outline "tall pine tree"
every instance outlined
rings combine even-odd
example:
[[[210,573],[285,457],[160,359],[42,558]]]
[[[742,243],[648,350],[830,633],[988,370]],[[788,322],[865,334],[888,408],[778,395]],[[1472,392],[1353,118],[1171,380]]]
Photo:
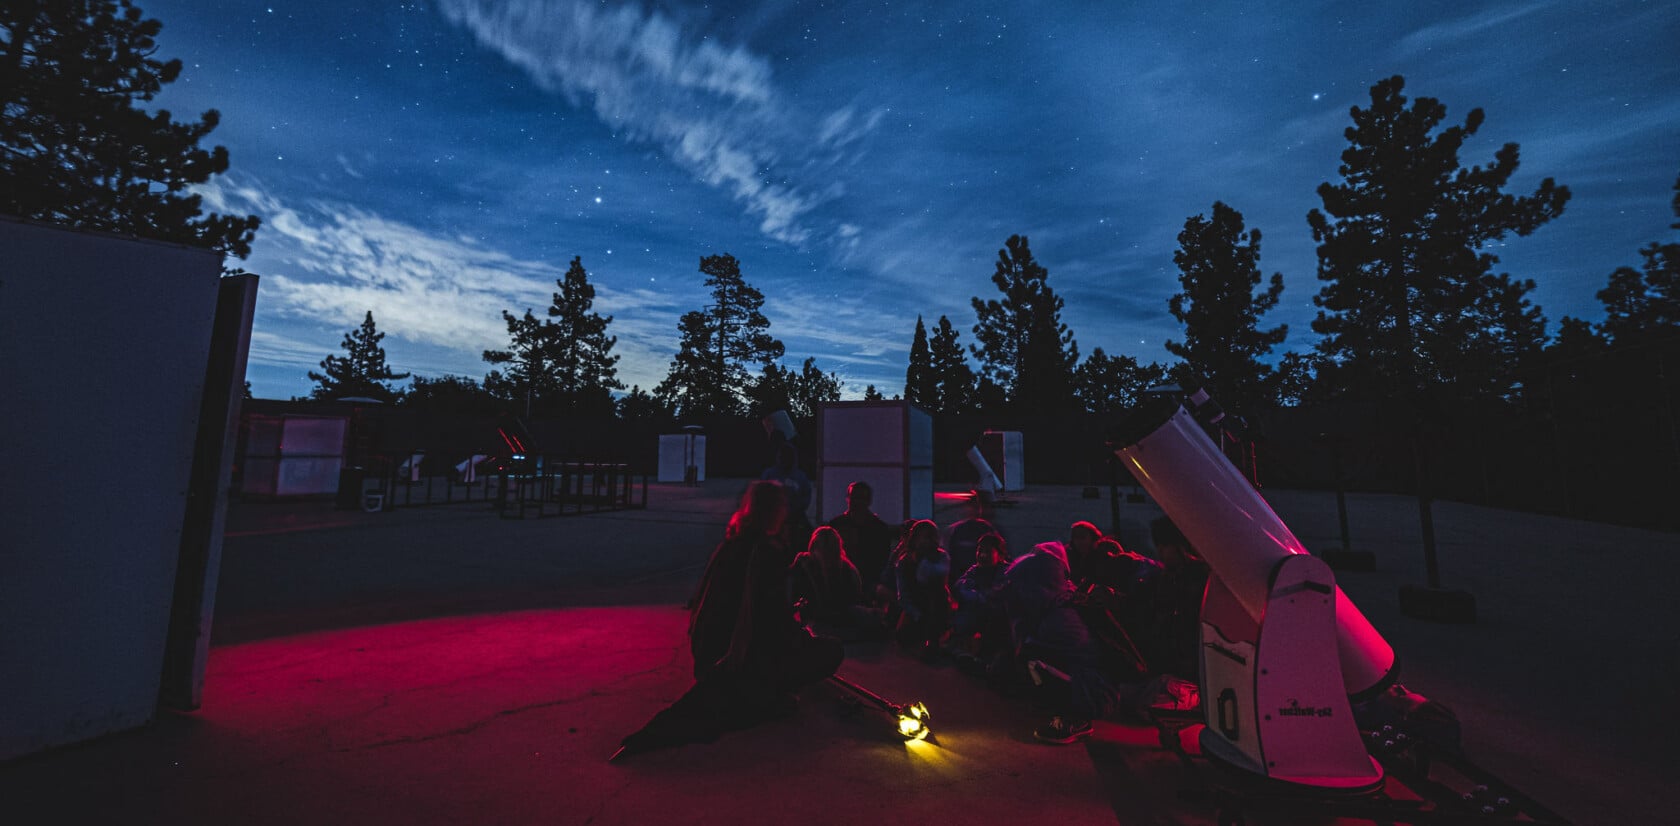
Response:
[[[976,378],[969,365],[957,331],[947,316],[941,315],[930,345],[930,370],[937,387],[937,404],[928,409],[932,411],[947,414],[971,411],[977,404]]]
[[[745,282],[736,259],[730,254],[702,257],[699,270],[707,276],[704,283],[711,289],[712,305],[702,310],[685,313],[679,320],[679,348],[667,376],[655,390],[655,396],[687,417],[719,414],[738,415],[746,411],[746,392],[754,381],[748,366],[761,368],[774,362],[786,352],[783,344],[769,334],[770,321],[762,314],[763,294]]]
[[[613,318],[592,312],[595,290],[579,257],[574,257],[567,271],[556,283],[560,290],[553,294],[546,331],[551,363],[555,374],[553,405],[557,412],[569,416],[608,416],[615,410],[611,390],[624,389],[616,377],[616,367],[619,357],[610,353],[618,339],[607,335],[607,328]]]
[[[1266,330],[1259,329],[1258,319],[1276,305],[1283,288],[1281,273],[1273,273],[1266,288],[1255,294],[1263,279],[1259,266],[1261,231],[1245,230],[1242,213],[1216,200],[1208,218],[1198,214],[1186,220],[1173,260],[1179,269],[1180,292],[1169,298],[1169,310],[1184,327],[1184,342],[1166,341],[1166,350],[1184,360],[1221,404],[1230,409],[1251,412],[1275,405],[1272,369],[1261,359],[1287,336],[1287,327],[1282,325]]]
[[[364,397],[377,399],[388,403],[396,400],[398,393],[385,382],[409,378],[409,373],[394,373],[387,364],[385,350],[379,345],[385,334],[377,331],[371,311],[368,311],[362,324],[356,329],[345,334],[341,346],[345,352],[344,357],[329,355],[320,363],[323,372],[308,371],[308,377],[317,383],[310,396],[318,400],[332,400],[349,397]]]
[[[1033,258],[1026,236],[1011,235],[999,254],[992,280],[1003,298],[984,301],[977,296],[970,300],[978,318],[973,330],[979,344],[970,348],[981,364],[981,376],[1006,393],[1011,406],[1024,413],[1056,413],[1072,409],[1075,403],[1073,371],[1078,363],[1078,347],[1069,328],[1059,320],[1063,302],[1048,284],[1048,271]]]
[[[529,308],[521,318],[503,310],[510,342],[506,349],[483,351],[483,359],[491,364],[508,365],[507,372],[494,371],[486,377],[485,388],[496,397],[519,403],[527,416],[537,413],[570,417],[604,417],[613,415],[616,406],[610,391],[624,388],[615,376],[618,357],[610,352],[618,340],[606,333],[612,318],[591,311],[595,293],[579,257],[574,257],[566,273],[557,279],[547,319],[539,319]]]
[[[919,314],[916,324],[910,350],[905,382],[904,399],[926,410],[932,411],[941,409],[937,376],[934,372],[925,325]]]
[[[150,114],[138,107],[180,76],[182,62],[155,58],[160,22],[147,18],[128,0],[53,0],[52,2],[0,2],[0,170],[0,211],[46,222],[158,239],[246,256],[259,223],[257,216],[203,215],[201,197],[189,190],[229,168],[225,148],[201,149],[198,144],[219,123],[219,113],[210,109],[196,122],[175,122],[167,110]]]
[[[1570,193],[1546,177],[1532,195],[1517,197],[1502,191],[1520,162],[1517,144],[1504,144],[1489,165],[1461,168],[1457,153],[1483,122],[1481,109],[1470,110],[1463,125],[1439,129],[1447,109],[1435,99],[1419,97],[1409,105],[1399,76],[1375,84],[1369,109],[1354,108],[1339,171],[1343,182],[1318,187],[1324,210],[1313,209],[1307,217],[1318,245],[1318,277],[1323,283],[1314,303],[1320,308],[1312,329],[1321,334],[1319,379],[1331,394],[1383,399],[1396,393],[1440,399],[1503,398],[1513,389],[1515,368],[1539,350],[1544,338],[1544,319],[1526,297],[1535,284],[1492,272],[1498,258],[1485,250],[1510,233],[1526,235],[1561,213]]]
[[[719,361],[711,352],[715,345],[714,318],[703,311],[688,311],[679,318],[679,345],[666,377],[653,389],[653,396],[660,406],[673,411],[674,415],[692,417],[722,413],[731,414],[739,412],[740,404],[727,383]]]
[[[507,350],[483,350],[482,359],[490,364],[507,365],[507,371],[494,370],[485,377],[484,387],[493,397],[516,404],[528,418],[540,409],[539,404],[553,394],[556,384],[549,330],[528,308],[522,317],[503,310],[502,315],[506,324],[510,342]]]

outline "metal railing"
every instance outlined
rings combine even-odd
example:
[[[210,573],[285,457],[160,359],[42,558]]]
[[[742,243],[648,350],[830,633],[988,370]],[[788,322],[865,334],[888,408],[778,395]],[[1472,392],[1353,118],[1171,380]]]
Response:
[[[539,457],[522,472],[511,470],[498,475],[496,507],[503,518],[540,518],[643,508],[647,506],[647,473],[634,474],[626,464],[589,462],[546,462]]]
[[[427,462],[422,452],[368,456],[363,467],[357,468],[352,483],[360,489],[340,494],[341,500],[371,512],[401,508],[469,504],[492,505],[503,518],[550,517],[647,507],[647,473],[634,474],[626,463],[551,461],[539,455],[512,460],[502,457],[466,456],[462,462]]]

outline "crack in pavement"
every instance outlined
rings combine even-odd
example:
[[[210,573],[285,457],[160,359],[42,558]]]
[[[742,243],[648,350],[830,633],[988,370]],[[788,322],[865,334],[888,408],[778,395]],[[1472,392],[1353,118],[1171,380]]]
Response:
[[[529,711],[565,705],[595,696],[595,689],[577,696],[501,710],[490,716],[454,729],[416,737],[404,737],[376,742],[369,744],[334,749],[334,753],[347,753],[368,751],[392,746],[424,743],[473,733],[485,726],[502,718],[519,714]]]

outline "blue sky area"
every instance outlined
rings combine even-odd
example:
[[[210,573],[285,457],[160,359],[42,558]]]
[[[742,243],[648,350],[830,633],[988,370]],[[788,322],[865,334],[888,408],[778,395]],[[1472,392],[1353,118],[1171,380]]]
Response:
[[[1529,192],[1548,175],[1575,193],[1562,218],[1497,250],[1504,271],[1539,283],[1532,296],[1550,318],[1603,316],[1594,293],[1647,242],[1673,237],[1669,202],[1680,165],[1680,11],[1676,2],[1348,3],[601,3],[566,0],[439,0],[427,3],[140,0],[144,12],[163,21],[159,56],[183,59],[183,77],[155,101],[182,116],[219,108],[223,123],[209,141],[229,147],[233,170],[204,189],[213,209],[262,215],[264,224],[245,267],[263,276],[249,370],[258,397],[306,394],[306,375],[372,309],[396,370],[483,377],[480,351],[507,343],[500,310],[542,309],[572,256],[581,256],[619,340],[621,378],[648,387],[663,378],[677,342],[677,316],[707,302],[697,265],[702,255],[734,253],[794,364],[812,355],[858,396],[868,382],[899,393],[915,318],[948,314],[971,342],[970,296],[992,297],[992,263],[1009,234],[1028,235],[1081,346],[1166,362],[1163,341],[1182,335],[1166,304],[1178,286],[1172,256],[1184,220],[1224,200],[1263,233],[1261,267],[1284,274],[1283,302],[1263,321],[1290,325],[1286,349],[1310,349],[1316,257],[1306,219],[1319,184],[1335,179],[1350,112],[1382,77],[1404,74],[1408,95],[1440,98],[1454,123],[1479,106],[1488,118],[1460,159],[1485,164],[1503,142],[1520,143],[1522,162],[1511,191]]]

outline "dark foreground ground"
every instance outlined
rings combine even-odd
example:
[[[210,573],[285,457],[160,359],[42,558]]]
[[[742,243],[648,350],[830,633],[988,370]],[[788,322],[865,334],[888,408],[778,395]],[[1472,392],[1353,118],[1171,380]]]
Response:
[[[1203,824],[1215,822],[1212,808],[1176,796],[1198,781],[1157,746],[1153,729],[1108,721],[1083,745],[1053,748],[1032,742],[1033,714],[945,665],[923,665],[884,645],[854,647],[841,673],[895,700],[924,699],[935,714],[935,740],[906,746],[887,732],[884,717],[846,712],[834,688],[809,689],[796,715],[721,739],[606,764],[618,740],[682,693],[690,683],[684,602],[744,482],[721,479],[696,488],[653,486],[649,510],[526,521],[503,520],[476,504],[367,515],[318,505],[236,505],[230,515],[213,649],[202,711],[163,717],[149,728],[0,765],[0,823],[924,823],[952,817],[983,823]],[[1453,707],[1464,721],[1467,748],[1481,763],[1579,824],[1677,823],[1666,789],[1676,767],[1680,621],[1671,592],[1680,579],[1680,536],[1440,503],[1435,512],[1445,584],[1474,592],[1482,617],[1476,626],[1436,625],[1398,615],[1397,588],[1423,579],[1415,502],[1402,497],[1351,496],[1353,545],[1378,554],[1378,572],[1342,574],[1338,581],[1401,655],[1407,685]],[[1036,487],[998,518],[1015,547],[1062,536],[1073,519],[1109,522],[1108,501],[1081,499],[1078,488]],[[1334,497],[1324,493],[1266,492],[1276,510],[1311,549],[1338,545]],[[1158,512],[1148,504],[1126,504],[1121,540],[1147,548],[1142,526]],[[940,522],[958,519],[960,507],[941,498]],[[1285,817],[1251,822],[1331,822]]]

